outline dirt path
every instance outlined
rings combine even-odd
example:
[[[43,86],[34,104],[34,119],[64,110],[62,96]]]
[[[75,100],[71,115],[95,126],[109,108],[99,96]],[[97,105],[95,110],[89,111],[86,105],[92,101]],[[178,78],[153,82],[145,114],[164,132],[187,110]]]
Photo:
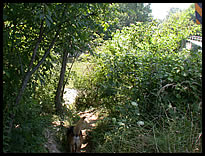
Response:
[[[78,114],[82,119],[82,117],[86,117],[85,122],[85,126],[83,130],[82,129],[83,139],[84,139],[83,143],[81,147],[81,152],[91,152],[91,145],[88,134],[89,131],[93,131],[92,130],[95,126],[96,121],[97,123],[98,117],[98,112],[97,112],[93,109],[90,110],[82,112],[79,112]],[[59,145],[55,140],[55,134],[48,129],[46,129],[44,133],[45,136],[48,140],[44,145],[48,150],[49,153],[62,153],[59,149]],[[73,89],[65,88],[64,101],[65,99],[65,106],[66,104],[68,109],[69,107],[69,105],[74,103],[78,93],[77,90]],[[56,122],[55,121],[54,126],[56,125],[56,126],[60,125],[60,123]]]
[[[88,152],[92,151],[90,149],[90,145],[91,147],[90,141],[88,136],[88,132],[92,131],[92,130],[95,126],[96,121],[97,123],[98,117],[98,113],[93,109],[90,110],[82,112],[79,112],[78,114],[82,119],[82,117],[86,117],[85,120],[85,126],[83,130],[82,129],[83,139],[84,139],[83,143],[81,147],[81,152]],[[70,105],[68,104],[73,104],[74,101],[75,103],[75,98],[77,97],[78,93],[75,89],[73,89],[65,88],[66,93],[64,95],[65,104]]]
[[[97,120],[98,120],[98,113],[94,110],[88,110],[90,111],[80,112],[79,115],[81,117],[86,117],[85,122],[86,124],[85,129],[82,130],[83,138],[84,139],[83,143],[81,147],[81,152],[85,152],[87,153],[91,152],[91,144],[88,134],[91,130],[92,131],[93,128],[95,128]]]
[[[54,138],[55,138],[55,134],[52,132],[50,131],[52,130],[46,129],[44,133],[44,135],[47,139],[47,141],[44,145],[44,146],[48,151],[50,153],[61,153],[61,152],[58,148],[59,145],[58,144]]]

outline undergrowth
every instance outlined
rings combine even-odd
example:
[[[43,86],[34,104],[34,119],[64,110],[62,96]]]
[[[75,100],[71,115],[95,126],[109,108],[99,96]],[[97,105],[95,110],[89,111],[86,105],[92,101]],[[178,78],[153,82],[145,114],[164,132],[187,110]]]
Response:
[[[101,46],[96,48],[96,52],[94,56],[89,56],[88,62],[93,64],[92,72],[88,72],[83,75],[78,75],[78,79],[75,79],[74,86],[82,91],[76,101],[76,105],[77,109],[84,110],[89,107],[93,107],[105,110],[108,115],[102,120],[98,121],[96,129],[90,133],[93,146],[93,152],[108,152],[112,153],[127,152],[137,152],[141,153],[148,152],[168,153],[189,152],[202,152],[202,119],[201,115],[202,107],[201,108],[202,100],[202,62],[201,51],[197,49],[186,50],[179,46],[181,38],[176,31],[185,31],[185,36],[188,35],[185,27],[180,30],[177,29],[173,30],[165,25],[158,26],[156,23],[145,25],[138,23],[113,34],[112,40],[108,40]],[[161,44],[165,40],[170,43],[168,48],[165,43]],[[172,40],[167,33],[167,31],[173,36]],[[160,32],[161,38],[155,35]]]

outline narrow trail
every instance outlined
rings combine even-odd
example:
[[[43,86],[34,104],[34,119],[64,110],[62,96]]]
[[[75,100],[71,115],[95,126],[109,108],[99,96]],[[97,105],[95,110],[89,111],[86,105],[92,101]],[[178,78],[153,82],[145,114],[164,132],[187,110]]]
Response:
[[[82,129],[83,139],[83,143],[81,147],[81,152],[83,153],[87,153],[91,152],[91,145],[90,140],[88,134],[96,126],[95,122],[96,123],[98,119],[98,112],[95,111],[97,110],[92,109],[87,111],[81,112],[78,113],[78,114],[82,119],[82,117],[86,117],[85,120],[85,125],[83,131]],[[55,133],[50,131],[52,130],[46,129],[44,133],[44,134],[48,141],[44,144],[44,148],[45,146],[49,153],[63,153],[63,152],[59,150],[59,145],[55,139]],[[76,98],[78,94],[77,90],[68,88],[65,88],[65,93],[63,97],[65,101],[65,106],[66,104],[68,108],[69,106],[69,105],[74,103]],[[53,127],[61,125],[60,124],[60,122],[56,122],[52,124],[55,126]]]
[[[94,129],[96,125],[95,123],[96,123],[98,119],[98,114],[94,111],[96,110],[88,110],[90,111],[80,112],[79,115],[82,119],[82,117],[86,117],[85,122],[86,124],[85,129],[82,130],[83,137],[83,141],[84,140],[82,145],[81,148],[81,152],[85,152],[87,153],[91,152],[91,145],[88,134],[91,130],[92,132],[93,127]]]
[[[82,119],[82,117],[86,117],[85,120],[85,126],[83,130],[82,129],[83,139],[84,140],[82,145],[81,148],[81,152],[89,152],[91,151],[90,148],[91,145],[89,140],[88,133],[88,132],[92,131],[93,127],[94,129],[96,125],[94,124],[97,122],[98,118],[98,113],[93,109],[90,110],[82,112],[79,112],[78,114]],[[65,104],[70,105],[68,104],[72,104],[74,103],[76,98],[78,94],[77,90],[73,89],[65,88],[65,92],[64,96]]]

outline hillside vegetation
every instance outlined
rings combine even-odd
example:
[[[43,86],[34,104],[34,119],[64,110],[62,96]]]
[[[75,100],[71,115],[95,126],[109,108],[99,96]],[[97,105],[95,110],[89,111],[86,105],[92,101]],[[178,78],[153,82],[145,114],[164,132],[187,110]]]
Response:
[[[105,110],[107,113],[105,118],[98,122],[99,126],[95,133],[92,133],[96,152],[192,152],[197,152],[201,151],[201,142],[202,128],[201,116],[202,106],[202,51],[195,49],[188,50],[182,47],[181,41],[194,32],[195,28],[191,26],[185,14],[175,14],[162,24],[155,22],[145,24],[141,23],[137,23],[119,30],[112,34],[112,39],[106,41],[100,46],[96,48],[94,56],[88,55],[83,59],[91,64],[93,71],[78,77],[75,81],[74,86],[83,92],[76,102],[76,106],[80,110],[93,107]]]
[[[164,21],[152,20],[150,4],[144,3],[11,3],[3,3],[3,114],[3,152],[7,153],[16,152],[20,153],[51,152],[67,152],[66,131],[67,127],[76,123],[83,113],[93,111],[97,114],[95,127],[87,134],[89,142],[89,152],[107,152],[111,153],[126,152],[135,152],[139,153],[150,152],[170,152],[202,152],[202,52],[201,48],[196,47],[189,50],[185,48],[185,42],[189,36],[196,35],[202,36],[201,25],[196,25],[194,21],[194,3],[189,9],[182,11],[171,11]],[[74,103],[69,103],[74,97],[65,96],[68,90],[78,94]]]

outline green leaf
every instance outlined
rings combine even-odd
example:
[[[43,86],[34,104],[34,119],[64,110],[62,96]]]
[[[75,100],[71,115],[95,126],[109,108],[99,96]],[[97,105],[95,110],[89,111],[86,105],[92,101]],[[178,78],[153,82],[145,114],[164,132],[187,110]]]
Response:
[[[126,125],[122,122],[118,122],[118,125],[122,126]]]
[[[47,18],[45,20],[48,27],[50,28],[51,23],[50,22]]]
[[[10,76],[9,72],[5,71],[3,71],[3,74],[6,74],[7,77],[10,78]]]
[[[50,15],[46,15],[46,17],[52,24],[53,22],[53,21]]]
[[[106,21],[104,25],[103,24],[104,30],[105,31],[107,31],[107,29],[109,26],[109,25]]]
[[[44,18],[44,14],[40,14],[40,19],[42,20]]]
[[[176,97],[179,99],[181,99],[181,95],[180,94],[176,94]]]
[[[168,80],[172,82],[173,82],[173,78],[169,77],[168,76]]]

